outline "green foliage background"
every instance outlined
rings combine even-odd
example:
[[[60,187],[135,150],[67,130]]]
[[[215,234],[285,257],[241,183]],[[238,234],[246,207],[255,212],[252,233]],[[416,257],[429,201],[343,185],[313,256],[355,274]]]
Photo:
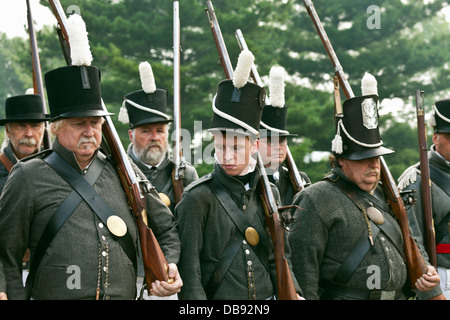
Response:
[[[419,160],[413,96],[417,88],[425,91],[427,113],[435,100],[447,98],[449,94],[449,26],[440,10],[447,5],[446,1],[438,0],[426,4],[421,1],[381,0],[316,0],[314,5],[355,94],[360,95],[360,82],[365,71],[377,76],[380,99],[385,99],[380,110],[383,139],[386,147],[395,149],[396,153],[385,159],[395,179],[406,168]],[[281,0],[216,0],[213,4],[231,60],[235,67],[240,50],[234,35],[237,28],[242,30],[248,46],[255,56],[258,70],[266,84],[270,68],[274,65],[282,65],[289,74],[285,89],[288,112],[288,130],[299,135],[297,139],[290,141],[290,148],[298,167],[307,173],[313,182],[320,180],[329,169],[327,161],[308,161],[313,151],[329,152],[334,134],[332,77],[334,71],[320,39],[302,1]],[[64,9],[76,4],[86,24],[95,65],[100,68],[102,75],[102,96],[109,110],[118,114],[124,94],[141,89],[138,68],[140,61],[148,61],[152,65],[157,87],[166,89],[169,93],[168,111],[172,110],[173,82],[173,2],[165,0],[78,0],[60,0]],[[193,138],[195,121],[207,130],[212,113],[211,100],[219,81],[224,79],[223,68],[217,64],[218,56],[205,10],[205,0],[180,0],[179,4],[181,29],[181,111],[182,127],[188,130]],[[7,96],[21,94],[32,85],[31,58],[28,39],[10,39],[0,33],[0,98],[4,101]],[[48,26],[37,33],[42,73],[65,64],[54,26]],[[127,127],[114,119],[124,146],[128,144]],[[378,12],[367,9],[378,9],[380,29],[369,28],[367,23]],[[401,99],[403,109],[394,114],[390,114],[393,98]],[[210,171],[211,164],[195,163],[200,176]],[[212,142],[205,137],[202,142],[204,147]],[[40,0],[41,4],[48,6],[48,1]]]

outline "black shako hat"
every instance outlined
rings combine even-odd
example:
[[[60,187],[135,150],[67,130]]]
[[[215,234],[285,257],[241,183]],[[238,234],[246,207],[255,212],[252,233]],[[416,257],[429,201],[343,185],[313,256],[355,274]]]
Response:
[[[5,102],[5,118],[0,120],[0,125],[3,125],[8,122],[39,122],[48,121],[50,118],[49,114],[43,114],[43,104],[42,99],[40,95],[32,94],[27,94],[23,95],[20,95],[7,98]]]
[[[429,125],[433,128],[435,133],[450,133],[450,99],[444,99],[435,102],[433,106],[433,112],[429,120]]]
[[[163,89],[157,89],[152,93],[145,93],[142,89],[128,94],[124,98],[124,102],[128,113],[130,129],[144,124],[159,123],[167,123],[172,121],[168,115],[166,115],[167,99],[167,91]]]
[[[254,137],[258,137],[262,113],[265,103],[265,89],[256,84],[249,82],[239,89],[235,87],[232,80],[223,80],[218,84],[217,93],[213,101],[213,115],[209,131],[232,131]]]
[[[285,83],[284,78],[285,70],[280,66],[274,66],[270,69],[269,96],[269,100],[264,108],[261,120],[260,133],[260,137],[274,136],[285,137],[298,136],[295,134],[291,134],[286,130],[287,112],[287,108],[285,104],[285,97],[284,93],[285,89]]]
[[[261,120],[260,135],[262,137],[268,136],[291,137],[298,135],[289,133],[286,128],[287,116],[287,107],[276,107],[272,105],[266,105],[264,108]]]
[[[336,116],[336,135],[332,145],[332,150],[336,156],[351,160],[362,160],[395,152],[382,146],[382,141],[380,135],[378,123],[379,116],[378,113],[378,95],[367,95],[347,99],[343,104],[343,113]]]
[[[100,79],[100,72],[98,68],[94,66],[81,66],[73,65],[58,68],[50,71],[45,74],[45,80],[50,111],[51,122],[62,118],[102,116],[113,115],[103,109],[101,96]]]
[[[156,88],[155,79],[151,65],[147,61],[139,63],[139,71],[141,82],[142,90],[138,90],[125,95],[123,103],[118,116],[119,121],[125,124],[129,124],[130,129],[132,129],[143,124],[160,123],[167,123],[173,120],[166,114],[167,102],[167,90]]]

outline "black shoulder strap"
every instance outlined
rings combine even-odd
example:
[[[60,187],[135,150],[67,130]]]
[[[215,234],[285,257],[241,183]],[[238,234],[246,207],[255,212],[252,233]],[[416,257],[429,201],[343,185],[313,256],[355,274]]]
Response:
[[[30,271],[27,280],[27,287],[31,289],[35,274],[42,258],[44,254],[59,230],[82,200],[79,194],[74,189],[64,201],[50,219],[46,226],[42,235],[37,244],[30,267]],[[88,170],[89,174],[84,176],[89,185],[93,185],[100,175],[105,164],[100,160],[96,158],[90,166]]]
[[[211,190],[222,206],[231,218],[237,228],[224,249],[217,263],[213,273],[204,289],[209,299],[213,298],[228,270],[241,245],[245,235],[245,231],[250,224],[244,215],[224,189],[224,187],[217,181],[213,177]],[[270,270],[268,264],[268,255],[267,250],[265,247],[267,244],[265,235],[260,235],[261,240],[256,246],[252,246],[256,254],[267,270]]]
[[[368,235],[368,230],[366,229],[357,242],[353,249],[342,264],[335,276],[334,281],[343,284],[347,283],[353,273],[369,250],[370,246]],[[403,255],[401,235],[397,232],[392,224],[385,219],[384,223],[381,225],[377,225],[371,221],[370,221],[373,237],[374,240],[381,229],[396,247],[400,254]],[[360,205],[367,206],[367,200],[357,193],[340,178],[334,174],[326,179],[325,180],[336,185],[341,192],[343,192],[360,210]]]
[[[115,215],[115,214],[104,200],[97,193],[89,183],[73,168],[62,158],[55,152],[54,152],[42,160],[48,163],[64,180],[66,180],[91,208],[106,226],[109,217]],[[133,241],[128,230],[124,236],[116,238],[121,245],[130,260],[136,267],[136,250]]]

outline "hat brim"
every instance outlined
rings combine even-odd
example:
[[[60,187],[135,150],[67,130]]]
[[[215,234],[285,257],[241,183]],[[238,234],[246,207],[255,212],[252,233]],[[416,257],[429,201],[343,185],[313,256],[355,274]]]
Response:
[[[450,133],[450,126],[438,126],[440,127],[436,127],[434,130],[435,133]]]
[[[276,136],[281,137],[297,137],[298,135],[299,134],[283,133],[276,133],[272,131],[268,130],[260,130],[260,136],[261,138],[266,137]]]
[[[164,123],[169,123],[174,121],[171,119],[167,119],[163,117],[157,117],[155,118],[147,119],[143,119],[136,122],[137,123],[131,123],[130,121],[130,129],[136,128],[136,127],[147,124]]]
[[[336,155],[339,157],[344,158],[350,160],[362,160],[385,155],[394,153],[395,151],[388,149],[384,147],[380,146],[381,147],[373,148],[369,148],[365,150],[355,151],[348,154],[344,154]]]
[[[52,122],[60,119],[67,118],[72,118],[91,117],[96,117],[111,116],[115,114],[101,110],[82,110],[76,111],[78,110],[75,111],[68,112],[66,113],[60,114],[52,118],[51,119]]]
[[[45,116],[44,114],[44,118],[14,118],[0,119],[0,125],[5,125],[6,123],[15,122],[42,122],[49,121],[50,119],[50,115],[46,114]]]
[[[228,135],[245,136],[256,138],[256,135],[252,134],[252,133],[247,131],[240,128],[235,129],[231,128],[227,128],[223,127],[222,128],[218,127],[220,128],[212,128],[205,130],[208,132],[213,133],[211,134],[218,133],[224,133]]]

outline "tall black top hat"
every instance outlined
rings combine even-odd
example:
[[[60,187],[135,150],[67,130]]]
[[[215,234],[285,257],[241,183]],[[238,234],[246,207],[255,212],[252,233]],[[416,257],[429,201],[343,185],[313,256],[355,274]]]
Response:
[[[382,146],[383,143],[380,136],[378,121],[379,117],[378,112],[378,95],[375,93],[352,98],[345,101],[343,105],[343,113],[336,116],[336,136],[332,143],[332,150],[336,156],[352,160],[360,160],[392,153],[395,152]],[[367,79],[377,82],[373,76],[367,74],[363,80],[363,94],[364,92],[364,81]]]
[[[100,83],[100,73],[97,67],[93,66],[68,66],[55,69],[50,71],[45,74],[45,80],[50,111],[52,121],[62,118],[99,116],[112,115],[111,113],[105,111],[102,106]]]
[[[240,55],[233,80],[223,80],[218,84],[217,91],[212,107],[214,111],[209,131],[229,131],[255,137],[259,136],[259,130],[262,113],[265,103],[265,89],[251,82],[247,82],[252,64],[254,59],[253,54],[247,50],[243,50]]]
[[[166,114],[167,100],[167,91],[163,89],[156,89],[152,68],[148,62],[142,62],[139,66],[141,81],[143,90],[135,91],[125,95],[123,104],[119,114],[119,121],[125,124],[129,123],[130,129],[131,129],[140,125],[154,123],[167,123],[172,121],[170,117]]]
[[[433,112],[429,120],[429,125],[433,128],[435,133],[450,133],[450,99],[444,99],[436,102],[433,106]]]
[[[5,118],[0,120],[0,125],[3,125],[8,122],[41,122],[46,121],[50,119],[49,115],[43,113],[43,105],[42,100],[40,95],[32,94],[27,94],[23,95],[15,96],[7,98],[5,102]]]
[[[72,65],[59,68],[50,71],[45,74],[45,80],[50,111],[52,121],[62,118],[100,116],[113,115],[103,108],[100,86],[100,72],[98,68],[90,65],[92,58],[88,41],[85,23],[79,15],[74,14],[67,19],[67,30],[71,47],[71,55]]]
[[[297,136],[297,134],[291,134],[286,130],[287,108],[285,105],[284,88],[284,69],[281,67],[272,67],[270,71],[270,84],[269,88],[270,102],[264,108],[261,120],[260,135],[261,137],[272,136],[286,137]]]

